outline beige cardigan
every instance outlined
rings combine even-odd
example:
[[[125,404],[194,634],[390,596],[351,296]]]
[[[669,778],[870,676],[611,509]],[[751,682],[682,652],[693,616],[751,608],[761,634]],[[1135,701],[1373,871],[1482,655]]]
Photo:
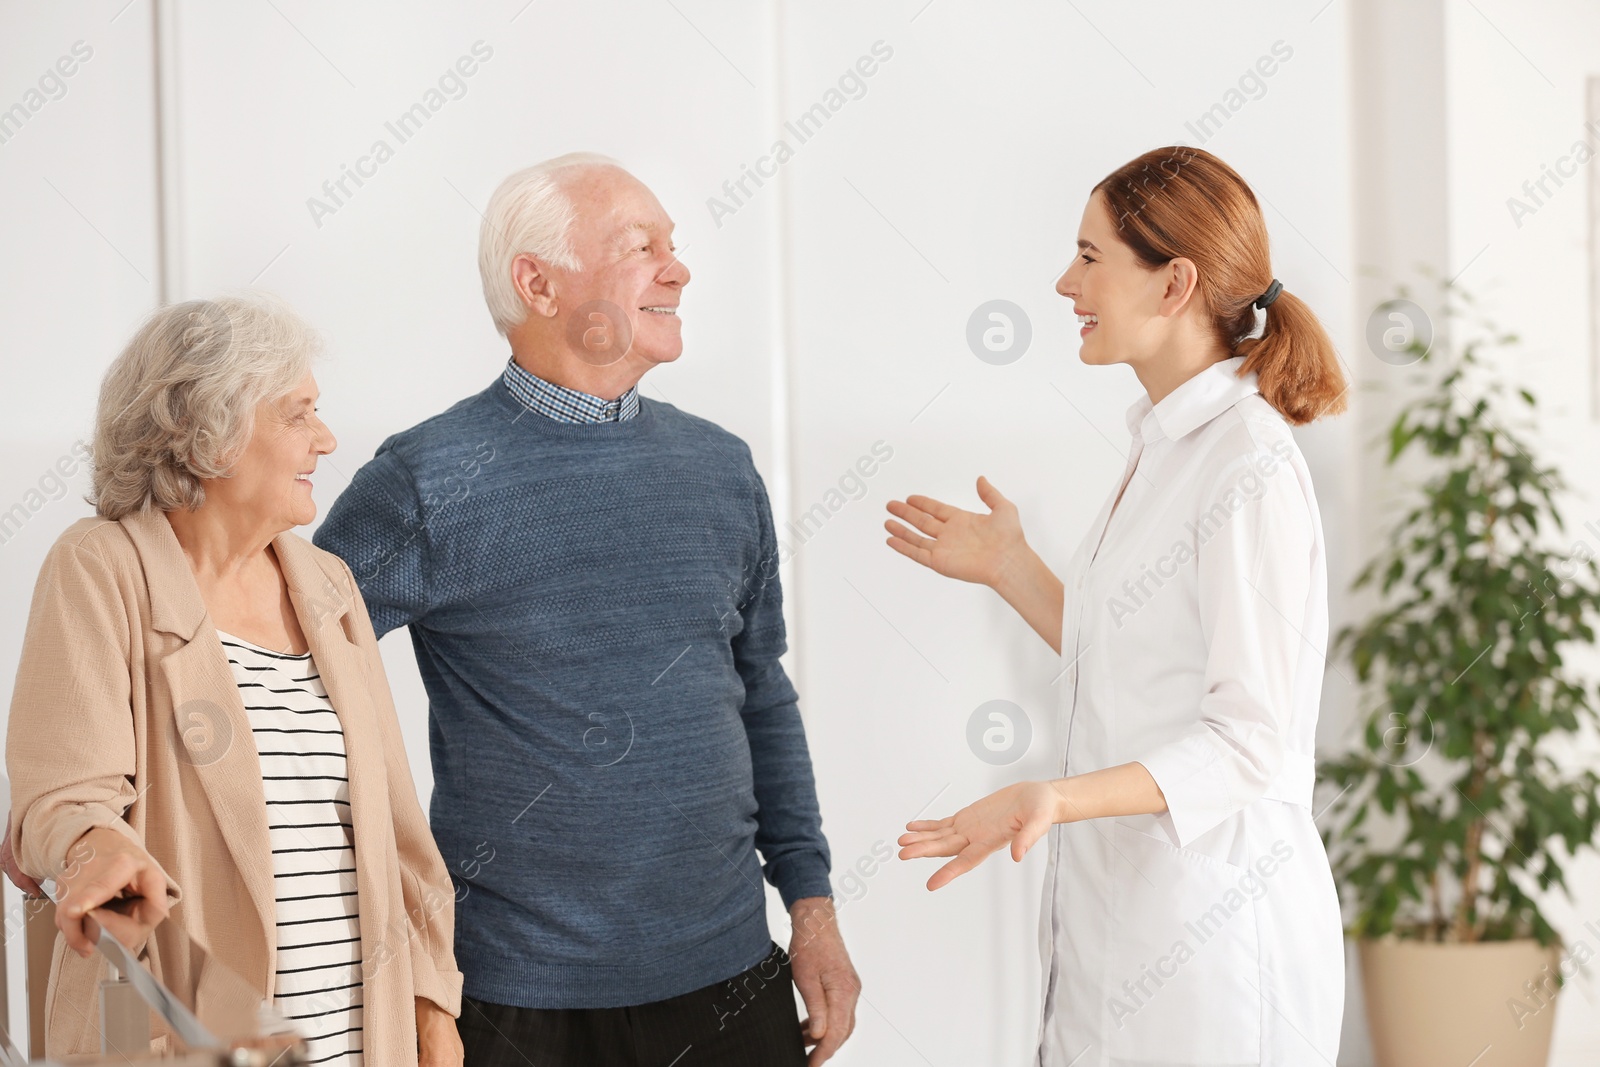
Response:
[[[176,885],[170,919],[155,930],[147,949],[151,969],[177,990],[204,981],[178,953],[174,922],[265,995],[275,968],[274,881],[260,766],[244,706],[192,571],[163,512],[151,510],[117,521],[93,518],[76,521],[49,550],[34,592],[10,714],[6,758],[12,785],[12,845],[21,868],[38,879],[61,871],[71,845],[90,827],[109,826],[140,841]],[[453,888],[418,800],[372,626],[348,567],[337,557],[286,531],[273,540],[295,611],[345,733],[355,844],[364,982],[365,1063],[386,1066],[416,1064],[414,997],[423,996],[459,1016],[461,979],[453,958]],[[99,1050],[97,984],[106,968],[99,954],[82,960],[57,935],[47,999],[47,1054],[52,1057]]]

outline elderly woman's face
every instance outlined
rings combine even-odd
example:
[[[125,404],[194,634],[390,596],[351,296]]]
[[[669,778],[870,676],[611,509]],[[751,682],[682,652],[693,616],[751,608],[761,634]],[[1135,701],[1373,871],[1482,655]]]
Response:
[[[314,377],[308,374],[294,390],[282,397],[258,405],[253,433],[246,447],[227,478],[217,479],[207,486],[207,499],[240,511],[280,530],[306,524],[316,519],[311,478],[320,457],[335,450],[336,439],[317,414],[315,406],[319,393]]]

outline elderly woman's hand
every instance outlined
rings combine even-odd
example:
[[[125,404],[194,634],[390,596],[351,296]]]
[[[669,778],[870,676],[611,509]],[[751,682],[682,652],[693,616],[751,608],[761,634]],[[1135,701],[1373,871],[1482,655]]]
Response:
[[[419,1049],[418,1067],[463,1067],[464,1050],[455,1019],[446,1010],[425,997],[416,997],[415,1008]]]
[[[98,932],[94,924],[100,923],[131,951],[138,952],[154,928],[168,916],[167,880],[159,865],[145,850],[128,837],[108,827],[94,827],[82,835],[69,852],[66,868],[57,880],[56,923],[71,949],[85,959],[93,953]]]
[[[11,820],[8,812],[3,840],[0,840],[0,868],[9,880],[27,895],[36,897],[44,895],[42,887],[39,882],[21,870],[16,862],[11,845]]]

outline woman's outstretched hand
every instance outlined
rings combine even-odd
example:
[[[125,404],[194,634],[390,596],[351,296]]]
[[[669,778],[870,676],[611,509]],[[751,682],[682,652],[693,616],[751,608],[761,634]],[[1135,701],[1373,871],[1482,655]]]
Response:
[[[967,511],[926,496],[912,494],[905,501],[891,500],[886,504],[888,511],[915,529],[887,519],[888,545],[909,558],[941,574],[956,579],[996,587],[1026,545],[1017,508],[983,477],[977,479],[978,496],[990,511],[986,514]]]
[[[928,890],[936,890],[979,865],[985,858],[1009,843],[1013,860],[1019,861],[1056,821],[1064,821],[1060,812],[1063,798],[1052,781],[1033,781],[1014,784],[981,799],[943,820],[918,820],[907,824],[910,832],[899,837],[901,859],[928,857],[956,857],[936,871],[927,884]]]

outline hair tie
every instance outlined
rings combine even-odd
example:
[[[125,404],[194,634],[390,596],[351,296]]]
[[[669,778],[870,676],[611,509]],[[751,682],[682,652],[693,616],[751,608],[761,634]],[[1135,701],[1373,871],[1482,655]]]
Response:
[[[1263,309],[1272,304],[1283,288],[1282,283],[1274,278],[1266,291],[1253,302],[1255,308]]]

